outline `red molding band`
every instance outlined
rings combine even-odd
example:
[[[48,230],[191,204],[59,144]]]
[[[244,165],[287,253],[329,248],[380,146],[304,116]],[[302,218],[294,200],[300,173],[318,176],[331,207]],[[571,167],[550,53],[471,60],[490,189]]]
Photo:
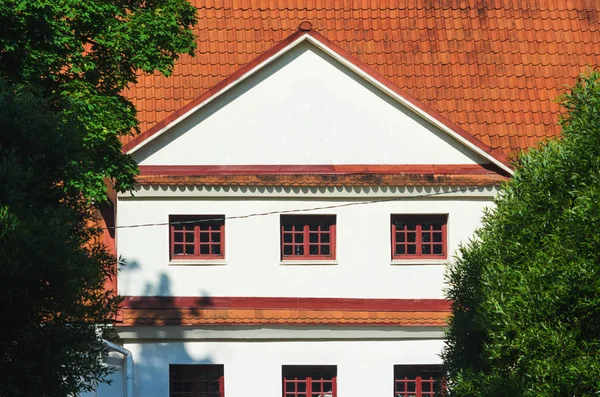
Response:
[[[368,299],[346,298],[290,298],[268,297],[157,297],[132,296],[124,298],[123,308],[130,309],[161,309],[180,308],[215,309],[288,309],[311,310],[340,310],[369,311],[386,312],[384,311],[405,312],[417,311],[422,312],[449,312],[451,308],[451,302],[444,299]]]

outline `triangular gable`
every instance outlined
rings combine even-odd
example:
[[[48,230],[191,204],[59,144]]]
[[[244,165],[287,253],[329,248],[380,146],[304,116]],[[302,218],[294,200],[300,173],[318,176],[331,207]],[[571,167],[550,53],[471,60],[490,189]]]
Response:
[[[235,87],[292,50],[304,42],[310,43],[358,76],[383,93],[444,133],[469,151],[497,166],[508,173],[513,173],[505,158],[500,154],[493,152],[491,148],[478,140],[461,128],[409,95],[400,91],[397,87],[339,47],[311,29],[310,24],[303,23],[298,31],[263,54],[200,96],[124,146],[124,150],[129,153],[134,153],[144,146],[184,121],[193,114]]]

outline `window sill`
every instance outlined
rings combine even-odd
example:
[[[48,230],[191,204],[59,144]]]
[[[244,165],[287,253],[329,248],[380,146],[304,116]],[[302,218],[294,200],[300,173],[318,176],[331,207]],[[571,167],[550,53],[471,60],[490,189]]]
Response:
[[[284,260],[280,261],[280,265],[287,265],[285,266],[294,265],[338,265],[338,264],[337,260],[310,260],[302,259],[300,260]]]
[[[169,261],[168,265],[171,266],[223,266],[227,265],[226,259],[177,259]]]
[[[391,261],[391,265],[445,265],[448,263],[448,259],[438,259],[432,258],[430,259],[426,258],[421,259],[395,259]]]

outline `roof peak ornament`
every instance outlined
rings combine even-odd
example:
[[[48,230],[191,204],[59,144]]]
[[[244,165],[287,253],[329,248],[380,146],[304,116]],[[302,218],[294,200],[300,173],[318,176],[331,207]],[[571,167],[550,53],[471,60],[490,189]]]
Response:
[[[304,21],[299,24],[298,29],[300,31],[311,31],[313,28],[311,23],[307,21]]]

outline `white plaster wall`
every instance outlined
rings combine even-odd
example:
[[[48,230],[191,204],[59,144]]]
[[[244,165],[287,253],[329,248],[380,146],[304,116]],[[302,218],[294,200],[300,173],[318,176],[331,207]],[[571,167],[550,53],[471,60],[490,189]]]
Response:
[[[282,384],[282,365],[337,365],[337,375],[338,395],[344,397],[388,397],[392,395],[393,385],[393,365],[398,364],[441,364],[440,354],[443,344],[443,340],[420,340],[366,341],[290,341],[282,342],[270,341],[236,342],[207,341],[155,343],[157,342],[125,344],[126,348],[132,351],[135,362],[135,397],[168,397],[169,379],[169,364],[224,364],[225,393],[226,397],[250,397],[281,396]],[[101,395],[99,397],[118,395],[118,389],[117,393]]]
[[[461,242],[469,239],[479,224],[483,208],[491,205],[490,199],[476,198],[405,199],[404,200],[346,207],[305,213],[335,214],[337,218],[337,265],[280,265],[280,215],[273,215],[227,220],[225,225],[226,245],[226,266],[169,266],[169,234],[167,225],[136,228],[124,228],[117,231],[118,254],[126,263],[119,275],[119,291],[121,295],[287,297],[394,298],[442,298],[445,268],[443,264],[429,265],[391,265],[391,245],[390,214],[401,213],[448,214],[448,245],[451,256]],[[169,214],[222,214],[229,217],[257,213],[309,208],[354,202],[353,198],[321,200],[237,198],[239,199],[190,197],[183,199],[136,198],[119,200],[117,222],[118,226],[168,222]]]
[[[469,164],[486,162],[443,132],[393,100],[309,43],[303,43],[250,78],[244,81],[135,153],[134,157],[142,165],[218,165],[291,164]]]

